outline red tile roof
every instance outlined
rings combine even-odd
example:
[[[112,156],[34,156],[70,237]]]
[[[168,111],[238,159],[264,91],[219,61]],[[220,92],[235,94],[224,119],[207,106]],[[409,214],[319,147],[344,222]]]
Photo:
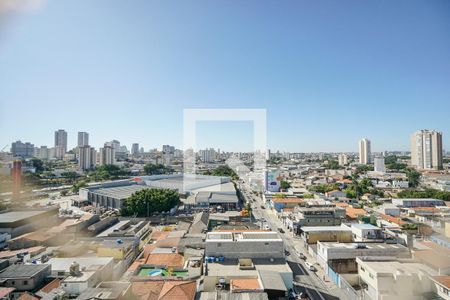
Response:
[[[157,265],[162,265],[170,267],[183,267],[184,263],[184,257],[181,255],[177,253],[154,253],[156,254],[151,254],[147,257],[146,264]]]
[[[444,286],[448,289],[450,289],[450,276],[434,276],[431,278],[440,284]]]
[[[408,223],[402,220],[402,219],[398,217],[394,217],[389,215],[384,214],[380,214],[380,217],[385,220],[389,222],[394,223],[401,226],[402,225],[406,224]]]
[[[248,278],[246,279],[234,279],[230,280],[230,286],[232,291],[235,292],[256,291],[263,291],[263,289],[260,284],[258,278]]]
[[[294,203],[299,204],[305,202],[305,199],[301,198],[274,198],[276,197],[272,198],[272,202],[277,203]]]
[[[59,279],[55,279],[43,287],[40,291],[45,293],[49,293],[53,290],[61,286],[61,280]]]
[[[15,288],[1,287],[0,290],[0,298],[4,298],[5,297],[15,290]]]
[[[21,294],[19,298],[16,299],[18,300],[40,300],[40,297],[39,297],[27,292],[26,292],[22,294]]]
[[[148,281],[146,282],[136,282],[132,283],[131,291],[133,295],[142,300],[192,300],[195,298],[196,290],[196,281]]]

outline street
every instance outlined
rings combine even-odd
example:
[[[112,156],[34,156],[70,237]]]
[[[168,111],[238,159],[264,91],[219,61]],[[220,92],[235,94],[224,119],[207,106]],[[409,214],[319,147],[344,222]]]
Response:
[[[318,299],[322,300],[327,299],[331,299],[335,300],[340,298],[333,295],[335,291],[330,292],[324,283],[315,273],[307,268],[304,261],[298,257],[297,252],[298,252],[294,245],[292,233],[288,231],[281,234],[280,235],[284,242],[285,248],[288,254],[286,258],[287,262],[292,270],[294,275],[294,280],[296,283],[296,292],[305,291],[312,300]],[[252,204],[253,216],[258,220],[265,220],[265,222],[272,231],[278,232],[278,228],[284,228],[273,212],[266,205],[259,196],[253,194],[251,190],[243,184],[240,184],[241,190],[247,202]]]

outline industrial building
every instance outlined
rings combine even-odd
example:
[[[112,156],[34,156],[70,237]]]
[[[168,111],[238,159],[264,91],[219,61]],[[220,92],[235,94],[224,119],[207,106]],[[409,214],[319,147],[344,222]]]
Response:
[[[58,208],[54,207],[49,209],[31,210],[21,210],[5,212],[0,214],[0,233],[4,233],[9,234],[13,238],[42,227],[51,224],[54,219],[55,219],[58,212]]]
[[[220,204],[237,204],[236,192],[231,182],[229,177],[223,177],[199,175],[190,175],[177,174],[173,175],[157,175],[136,177],[131,180],[120,180],[98,184],[80,189],[79,193],[80,201],[88,201],[98,207],[104,207],[114,209],[121,209],[123,202],[134,193],[143,189],[152,188],[163,188],[176,190],[181,194],[193,194],[201,192],[215,192],[211,196],[209,202]]]

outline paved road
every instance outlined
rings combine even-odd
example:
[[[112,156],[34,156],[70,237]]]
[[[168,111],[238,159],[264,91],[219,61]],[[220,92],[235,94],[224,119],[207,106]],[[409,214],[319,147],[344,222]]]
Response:
[[[308,270],[303,261],[297,256],[295,248],[292,241],[292,237],[289,232],[286,234],[280,234],[285,244],[285,248],[288,252],[287,258],[287,262],[292,270],[296,281],[298,284],[296,290],[305,290],[309,297],[314,300],[320,300],[331,299],[336,300],[340,298],[333,296],[329,294],[326,286],[317,276],[314,272]],[[273,213],[268,213],[267,209],[261,209],[261,205],[266,206],[260,197],[256,196],[252,193],[243,185],[241,185],[244,197],[249,202],[253,204],[253,214],[256,219],[264,219],[272,231],[278,231],[278,228],[282,228],[281,224]]]

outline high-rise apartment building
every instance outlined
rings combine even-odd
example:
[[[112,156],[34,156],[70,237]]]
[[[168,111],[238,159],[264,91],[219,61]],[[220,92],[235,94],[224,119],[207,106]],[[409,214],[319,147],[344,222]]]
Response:
[[[48,150],[47,146],[43,146],[39,147],[36,147],[35,150],[34,156],[40,159],[45,160],[49,159],[49,148]]]
[[[86,132],[78,132],[78,141],[77,145],[78,147],[87,146],[89,145],[89,134]]]
[[[173,146],[167,145],[163,145],[162,150],[163,153],[166,154],[173,154],[175,150],[175,147]]]
[[[55,131],[55,157],[58,159],[63,159],[65,154],[67,151],[67,132],[64,130],[60,129],[57,131]]]
[[[135,156],[139,155],[139,144],[137,143],[133,143],[131,149],[131,155]]]
[[[430,170],[437,170],[443,168],[443,154],[442,137],[442,133],[434,130],[420,130],[412,134],[411,139],[411,164],[419,169]]]
[[[338,155],[338,160],[339,166],[344,166],[348,164],[348,156],[346,154],[342,153]]]
[[[374,158],[374,171],[376,172],[385,173],[386,171],[385,162],[385,158],[381,156],[378,156]]]
[[[359,141],[359,163],[362,164],[367,164],[371,162],[371,143],[369,139],[364,138]]]
[[[216,158],[216,153],[215,149],[211,148],[210,149],[200,150],[199,153],[200,158],[202,162],[206,163],[213,162]]]
[[[104,147],[99,149],[99,164],[102,165],[107,165],[114,164],[115,162],[115,150],[113,146],[108,143],[105,143]]]
[[[85,146],[81,146],[78,148],[79,152],[79,156],[78,163],[80,169],[83,170],[87,170],[92,169],[95,165],[96,157],[96,153],[95,148],[94,148],[87,145]]]
[[[14,156],[19,156],[25,158],[30,157],[34,155],[34,144],[32,144],[28,142],[24,143],[19,140],[17,141],[12,143],[11,146],[11,152],[13,155]]]

